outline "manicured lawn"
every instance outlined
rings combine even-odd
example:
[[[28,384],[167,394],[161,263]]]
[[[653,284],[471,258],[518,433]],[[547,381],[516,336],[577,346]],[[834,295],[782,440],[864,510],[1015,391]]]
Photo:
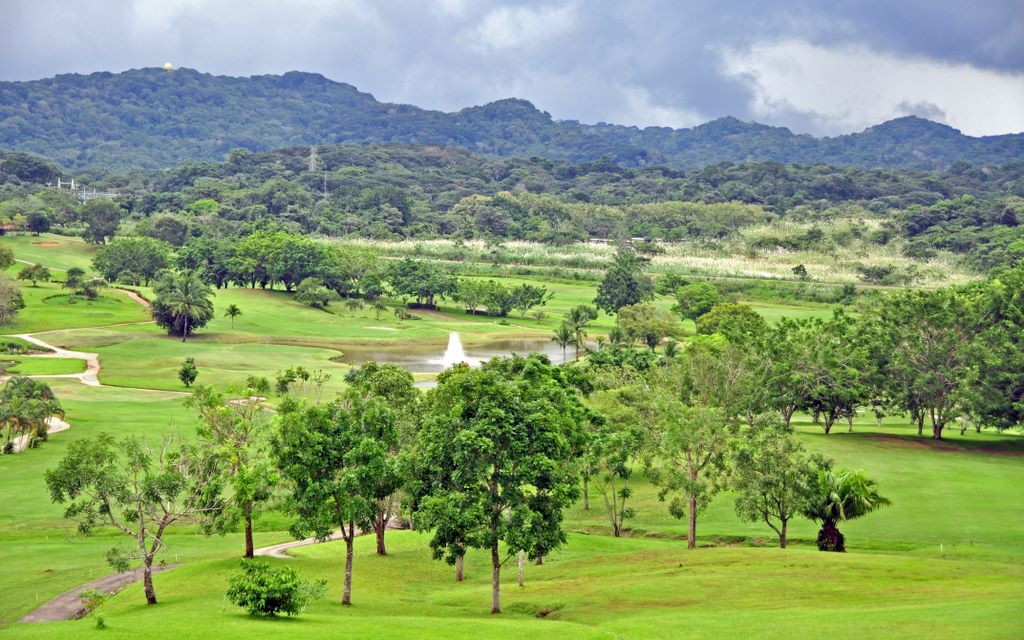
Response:
[[[6,356],[0,355],[0,374],[33,375],[49,375],[82,373],[87,366],[84,360],[69,358],[31,357],[17,356]]]
[[[46,266],[52,270],[58,269],[63,270],[73,267],[78,267],[92,272],[91,261],[98,247],[87,243],[82,238],[61,236],[54,234],[42,234],[38,236],[28,235],[13,235],[0,238],[0,243],[9,247],[13,250],[17,260]],[[61,273],[55,276],[62,277]]]
[[[0,328],[4,334],[31,333],[59,329],[96,326],[132,322],[145,322],[150,320],[148,311],[139,304],[126,296],[124,292],[116,289],[106,289],[94,300],[71,294],[57,283],[40,283],[38,287],[22,286],[21,291],[25,306],[18,314],[14,324]]]

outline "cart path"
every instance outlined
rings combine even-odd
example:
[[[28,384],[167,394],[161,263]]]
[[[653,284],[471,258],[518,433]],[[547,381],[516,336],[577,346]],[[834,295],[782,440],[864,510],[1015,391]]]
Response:
[[[21,623],[37,623],[69,620],[81,617],[86,612],[79,596],[83,591],[93,589],[109,594],[115,593],[126,586],[142,579],[143,575],[142,567],[123,573],[118,573],[109,575],[74,588],[58,596],[20,619]],[[152,567],[154,574],[174,568],[175,564]]]
[[[62,419],[55,416],[50,416],[46,421],[48,426],[47,431],[48,435],[63,431],[70,429],[70,425]],[[23,451],[29,443],[30,434],[26,434],[13,439],[15,453]]]
[[[288,550],[301,547],[327,542],[331,542],[344,539],[340,530],[333,533],[325,539],[309,538],[282,543],[254,549],[254,556],[281,558],[291,558],[294,557],[287,552]],[[401,518],[397,516],[390,518],[386,527],[387,530],[395,530],[405,528]],[[364,532],[360,529],[356,529],[356,536],[361,536],[370,533],[369,531]]]

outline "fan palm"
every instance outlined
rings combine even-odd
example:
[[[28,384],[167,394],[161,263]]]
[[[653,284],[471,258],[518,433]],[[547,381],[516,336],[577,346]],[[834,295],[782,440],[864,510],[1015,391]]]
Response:
[[[817,541],[819,549],[823,551],[845,551],[844,536],[837,528],[838,522],[859,518],[892,503],[888,499],[880,495],[875,481],[868,478],[863,470],[842,470],[820,469],[817,482],[804,513],[806,517],[822,524]]]
[[[563,321],[554,332],[551,340],[557,343],[563,349],[563,361],[566,360],[566,347],[571,344],[574,344],[574,334],[572,329],[567,323]]]

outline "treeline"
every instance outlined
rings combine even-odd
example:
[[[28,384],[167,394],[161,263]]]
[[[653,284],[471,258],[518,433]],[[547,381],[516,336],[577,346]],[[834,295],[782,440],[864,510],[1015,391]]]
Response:
[[[193,237],[232,238],[269,226],[293,232],[337,237],[522,239],[558,245],[598,238],[637,237],[668,240],[725,238],[748,226],[786,220],[811,225],[840,218],[856,222],[872,218],[883,223],[864,238],[881,246],[902,237],[909,257],[926,259],[940,249],[964,254],[972,266],[982,270],[1013,263],[1020,255],[1024,209],[1024,163],[979,169],[962,163],[944,174],[758,163],[712,165],[692,172],[664,168],[626,169],[609,162],[574,164],[544,160],[490,160],[456,149],[392,145],[373,147],[345,145],[319,151],[320,170],[310,171],[308,147],[258,154],[237,150],[224,163],[190,163],[156,175],[139,172],[95,182],[102,189],[120,189],[124,194],[112,212],[105,201],[81,204],[68,192],[15,181],[0,187],[0,223],[35,232],[50,230],[78,234],[99,243],[121,231],[146,235],[180,246]],[[750,249],[827,250],[831,239],[813,235],[813,228],[806,236],[763,236]],[[51,167],[22,156],[9,156],[13,171],[29,180],[49,179]]]

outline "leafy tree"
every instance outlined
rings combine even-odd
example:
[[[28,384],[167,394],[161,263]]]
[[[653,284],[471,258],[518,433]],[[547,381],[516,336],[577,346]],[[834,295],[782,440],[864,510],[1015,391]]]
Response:
[[[253,519],[258,514],[260,506],[272,497],[274,487],[279,481],[279,474],[273,464],[270,449],[270,418],[263,403],[264,399],[258,395],[263,389],[246,388],[242,397],[230,399],[210,387],[199,385],[185,403],[196,412],[200,420],[198,434],[206,449],[219,457],[223,483],[232,490],[223,507],[211,521],[218,531],[232,531],[240,521],[243,525],[245,544],[244,557],[252,558],[254,553],[253,532]]]
[[[213,317],[212,291],[208,285],[204,283],[196,272],[166,273],[153,289],[156,295],[151,307],[151,314],[158,325],[167,330],[169,335],[181,336],[184,343],[191,333],[207,324]]]
[[[645,421],[641,412],[636,410],[639,404],[632,395],[637,393],[637,388],[622,388],[598,392],[593,395],[591,404],[604,419],[593,420],[588,460],[593,468],[589,476],[593,476],[596,489],[602,498],[613,536],[618,537],[623,533],[626,522],[636,516],[635,509],[628,504],[633,495],[630,481],[635,470],[649,453],[651,434],[644,427]]]
[[[93,259],[93,266],[103,277],[112,282],[120,279],[125,280],[125,274],[132,274],[146,285],[162,271],[167,268],[170,262],[171,247],[162,241],[147,237],[122,237],[113,239],[110,243],[100,248]],[[129,282],[130,285],[138,282]]]
[[[667,394],[663,394],[656,400],[655,413],[661,433],[661,465],[656,469],[655,478],[661,488],[658,496],[664,500],[669,494],[679,494],[670,501],[669,511],[675,518],[688,518],[687,545],[690,549],[696,548],[696,532],[698,515],[722,488],[727,474],[727,461],[726,454],[735,430],[735,423],[727,419],[720,407],[690,406]]]
[[[187,387],[191,387],[198,375],[198,370],[192,357],[186,359],[179,369],[178,376],[182,383]]]
[[[838,522],[859,518],[892,503],[879,494],[875,481],[868,478],[863,470],[833,470],[827,464],[820,467],[811,488],[810,497],[805,507],[804,516],[822,524],[818,534],[817,543],[820,551],[845,552],[845,538],[838,528]]]
[[[295,297],[296,301],[315,308],[327,308],[330,298],[330,293],[319,278],[310,277],[303,280],[298,286],[296,290]]]
[[[88,201],[83,205],[80,214],[85,226],[82,236],[86,241],[93,244],[102,245],[110,238],[114,237],[120,224],[124,211],[118,205],[111,201],[103,198],[97,198]]]
[[[717,288],[712,283],[703,281],[681,286],[675,291],[676,303],[673,309],[685,319],[695,320],[710,311],[717,304],[723,301]]]
[[[581,346],[585,346],[585,340],[587,336],[587,329],[592,321],[597,319],[598,313],[596,309],[587,305],[579,305],[572,308],[563,322],[571,329],[573,336],[573,343],[576,348],[576,356],[578,360]]]
[[[326,592],[326,581],[311,583],[301,580],[298,571],[290,566],[272,569],[266,561],[242,561],[242,573],[234,575],[230,580],[226,596],[231,603],[246,609],[251,615],[274,616],[280,612],[291,616],[300,614],[305,608],[309,601],[323,598]]]
[[[21,309],[25,306],[20,289],[7,277],[0,274],[0,326],[13,323],[17,313]]]
[[[750,305],[728,302],[719,302],[711,310],[697,318],[696,329],[698,334],[720,334],[736,344],[745,345],[755,343],[764,333],[769,328],[764,319]]]
[[[666,337],[680,333],[682,328],[677,318],[666,311],[648,304],[636,304],[623,307],[619,310],[616,320],[616,325],[623,333],[628,340],[642,342],[653,351],[662,341]]]
[[[579,476],[572,459],[583,437],[583,425],[588,412],[558,369],[536,355],[529,358],[493,359],[480,368],[454,367],[439,375],[438,386],[428,397],[429,410],[417,443],[418,494],[417,525],[436,531],[430,542],[435,557],[455,563],[468,546],[490,550],[492,573],[492,613],[500,613],[500,572],[503,562],[499,545],[505,542],[510,558],[522,550],[532,559],[542,558],[566,540],[561,524],[563,512],[579,494]]]
[[[519,285],[512,290],[513,307],[519,311],[521,319],[533,308],[545,305],[553,296],[553,293],[549,292],[546,287],[524,283]]]
[[[809,274],[807,268],[802,264],[798,264],[792,268],[792,272],[797,278],[801,280],[805,280],[809,279]]]
[[[311,535],[322,541],[339,529],[346,546],[344,583],[342,605],[351,605],[351,598],[354,539],[360,531],[372,527],[376,513],[376,499],[378,484],[387,464],[387,446],[374,437],[394,424],[394,412],[380,399],[372,399],[359,407],[347,407],[342,404],[307,407],[288,399],[279,406],[278,431],[274,446],[276,458],[283,477],[290,483],[290,510],[297,517],[290,530],[297,540]]]
[[[618,251],[612,264],[598,288],[597,295],[594,301],[597,307],[611,314],[617,313],[622,307],[650,301],[654,296],[654,286],[650,278],[643,273],[644,260],[639,257],[629,247],[623,246]]]
[[[19,280],[29,280],[34,288],[39,281],[47,282],[51,279],[52,275],[48,268],[40,264],[26,265],[20,270],[17,276]]]
[[[369,421],[365,424],[374,429],[369,435],[384,447],[382,466],[374,482],[375,517],[373,523],[378,555],[386,555],[385,532],[392,518],[397,514],[400,503],[403,480],[403,456],[414,441],[419,420],[420,396],[411,373],[395,365],[370,362],[350,371],[346,378],[349,387],[343,399],[344,404],[358,411],[365,411],[374,402],[380,402],[390,408],[394,415],[394,420]]]
[[[44,211],[32,211],[26,218],[26,228],[36,236],[40,234],[50,231],[52,224],[50,217]]]
[[[205,454],[195,446],[166,437],[159,451],[155,451],[132,435],[119,440],[104,433],[94,438],[74,440],[68,446],[68,451],[55,468],[45,472],[45,479],[52,502],[69,504],[64,517],[78,520],[78,531],[87,534],[100,524],[109,524],[132,540],[136,549],[126,551],[115,546],[106,556],[116,571],[126,571],[132,559],[142,559],[144,590],[147,604],[157,604],[152,578],[152,565],[157,555],[165,546],[167,529],[175,524],[199,519],[220,509],[218,473],[215,457]]]
[[[423,261],[416,261],[407,258],[395,264],[388,270],[388,278],[395,293],[400,296],[415,298],[417,304],[432,308],[436,306],[436,298],[453,295],[457,289],[458,281],[453,275],[430,263]]]
[[[0,270],[6,269],[15,264],[15,259],[13,251],[11,248],[5,245],[0,245]]]
[[[732,486],[738,494],[735,505],[736,514],[746,522],[764,522],[777,534],[780,548],[786,548],[788,522],[806,509],[810,490],[817,480],[817,468],[811,458],[796,440],[793,431],[776,418],[771,419],[761,416],[737,441],[732,462],[733,475]]]
[[[374,309],[375,320],[379,321],[382,313],[387,311],[387,305],[382,300],[378,299],[373,301],[372,305],[373,311]]]
[[[945,425],[963,413],[970,402],[970,388],[975,376],[971,351],[978,320],[966,293],[954,290],[902,292],[887,299],[865,317],[866,350],[875,356],[874,364],[881,372],[879,378],[888,386],[885,391],[893,402],[914,415],[920,429],[926,417],[931,417],[932,438],[941,439]]]
[[[237,305],[233,303],[226,308],[224,316],[230,318],[231,324],[231,328],[233,329],[235,318],[239,317],[242,313],[241,309]]]
[[[842,312],[837,312],[827,323],[816,319],[804,322],[798,344],[800,361],[796,375],[797,388],[800,393],[801,408],[811,413],[815,423],[820,425],[827,435],[838,420],[854,418],[857,406],[867,397],[866,374],[868,367],[866,351],[854,341],[853,321]]]

